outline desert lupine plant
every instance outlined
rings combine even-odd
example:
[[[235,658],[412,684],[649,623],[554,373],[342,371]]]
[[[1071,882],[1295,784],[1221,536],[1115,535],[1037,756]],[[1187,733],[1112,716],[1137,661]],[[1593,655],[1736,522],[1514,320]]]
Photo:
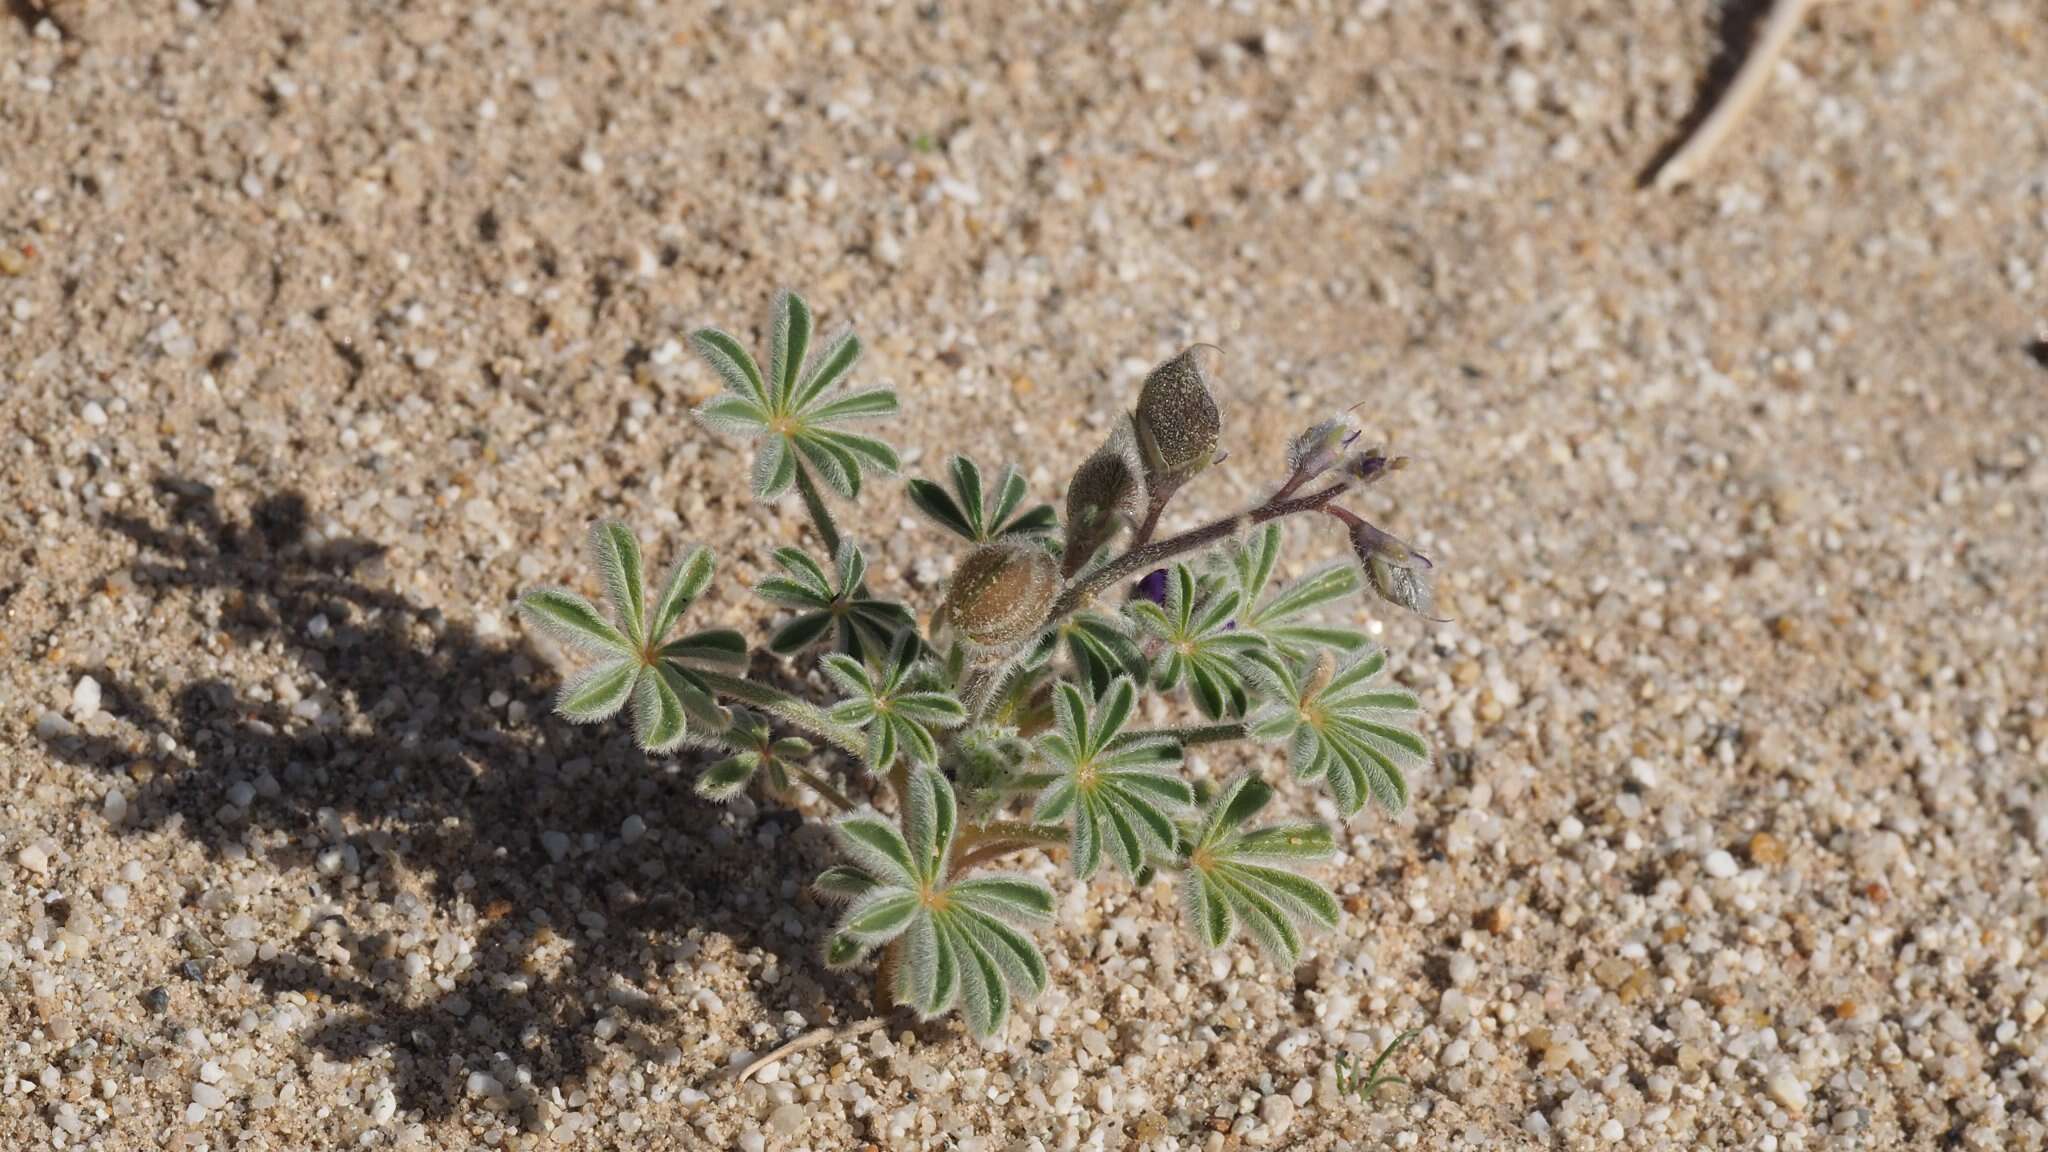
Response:
[[[1064,493],[1065,523],[1011,465],[990,474],[964,455],[946,459],[942,480],[908,479],[906,500],[962,548],[944,595],[925,618],[890,595],[863,550],[842,534],[833,502],[873,496],[872,476],[900,471],[896,450],[848,425],[898,411],[893,391],[850,386],[861,345],[848,333],[811,355],[812,313],[798,296],[782,294],[771,317],[765,371],[738,337],[705,328],[691,342],[726,388],[697,413],[708,427],[755,441],[751,487],[764,502],[799,493],[827,564],[793,540],[772,552],[778,569],[754,589],[775,613],[765,648],[784,663],[747,676],[748,644],[728,629],[668,637],[714,575],[709,553],[690,549],[650,601],[637,540],[616,522],[598,525],[591,546],[612,618],[565,588],[529,592],[521,608],[535,626],[600,661],[563,686],[557,709],[573,722],[599,721],[631,705],[636,740],[653,753],[694,745],[708,751],[697,792],[724,801],[753,786],[792,803],[805,787],[842,812],[833,829],[845,859],[817,879],[819,893],[847,904],[825,953],[835,966],[876,961],[881,998],[930,1018],[958,1008],[976,1035],[1002,1030],[1011,1004],[1043,990],[1048,968],[1031,934],[1053,916],[1054,894],[1038,878],[990,870],[1029,852],[1063,856],[1077,884],[1113,873],[1141,886],[1173,874],[1191,931],[1211,948],[1243,934],[1283,966],[1298,959],[1306,931],[1336,924],[1339,904],[1310,871],[1335,851],[1331,829],[1316,823],[1258,823],[1274,792],[1267,774],[1322,783],[1347,819],[1370,801],[1391,814],[1406,805],[1409,775],[1429,762],[1415,697],[1390,683],[1386,652],[1320,612],[1365,588],[1426,618],[1433,610],[1430,560],[1340,502],[1398,469],[1404,461],[1362,446],[1348,413],[1296,435],[1269,494],[1245,510],[1170,536],[1158,532],[1171,500],[1226,454],[1216,349],[1198,345],[1162,363],[1141,385],[1135,407],[1079,466]],[[1286,519],[1334,522],[1351,559],[1279,580]],[[1215,790],[1189,778],[1187,749],[1230,741],[1272,748]],[[1147,695],[1158,701],[1147,714],[1167,724],[1138,726]]]

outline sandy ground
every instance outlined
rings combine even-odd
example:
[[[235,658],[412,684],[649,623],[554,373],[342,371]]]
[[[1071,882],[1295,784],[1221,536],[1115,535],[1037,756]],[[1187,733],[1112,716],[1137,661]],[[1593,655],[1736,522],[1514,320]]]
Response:
[[[420,1148],[2041,1148],[2048,1139],[2048,869],[2048,10],[2026,0],[1826,4],[1794,42],[1762,105],[1697,188],[1669,197],[1636,187],[1728,50],[1718,5],[1661,0],[1166,6],[877,4],[773,17],[745,6],[64,1],[65,34],[13,0],[0,54],[0,1146],[205,1149]],[[676,341],[702,322],[755,332],[781,284],[869,341],[862,374],[913,401],[889,434],[926,468],[951,449],[1020,461],[1051,497],[1150,364],[1191,339],[1226,347],[1231,461],[1192,490],[1170,526],[1255,496],[1289,431],[1346,404],[1415,465],[1374,496],[1371,510],[1438,558],[1450,625],[1357,609],[1427,705],[1439,758],[1403,819],[1358,818],[1329,870],[1351,914],[1290,973],[1183,935],[1167,887],[1070,886],[1048,948],[1055,989],[985,1047],[948,1021],[825,1046],[740,1089],[717,1072],[808,1028],[864,1019],[869,987],[819,962],[832,914],[804,889],[830,856],[819,809],[697,802],[690,757],[646,761],[620,729],[574,730],[545,715],[558,670],[508,610],[523,586],[590,581],[577,552],[588,519],[628,516],[663,562],[688,541],[716,546],[727,578],[695,618],[763,632],[771,614],[744,589],[802,519],[748,500],[742,455],[686,419],[714,385]],[[931,605],[953,557],[889,484],[854,519],[882,582]],[[1412,1027],[1407,1092],[1340,1099],[1332,1067]],[[1338,554],[1338,539],[1302,533],[1294,568]],[[1193,766],[1219,778],[1248,759],[1225,750]]]

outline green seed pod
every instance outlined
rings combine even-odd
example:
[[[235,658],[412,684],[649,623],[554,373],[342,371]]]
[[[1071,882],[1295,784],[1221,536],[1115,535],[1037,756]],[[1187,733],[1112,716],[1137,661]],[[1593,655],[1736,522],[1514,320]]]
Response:
[[[1066,536],[1061,565],[1063,575],[1071,576],[1119,531],[1120,521],[1140,516],[1147,499],[1143,464],[1127,417],[1107,441],[1078,468],[1069,483],[1066,498]]]
[[[986,650],[1009,650],[1029,639],[1044,621],[1060,588],[1055,560],[1039,546],[1017,542],[991,542],[976,549],[958,566],[941,609],[946,617],[974,647]]]
[[[1156,490],[1178,486],[1208,466],[1215,458],[1222,420],[1211,386],[1222,353],[1212,345],[1194,345],[1154,369],[1143,382],[1135,414],[1135,428],[1147,470],[1149,484]]]

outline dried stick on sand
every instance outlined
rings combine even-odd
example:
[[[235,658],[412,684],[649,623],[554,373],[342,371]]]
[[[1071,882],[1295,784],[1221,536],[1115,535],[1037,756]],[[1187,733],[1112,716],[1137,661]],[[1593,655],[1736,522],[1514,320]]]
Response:
[[[1668,191],[1691,181],[1750,108],[1765,87],[1779,56],[1814,4],[1816,0],[1776,0],[1757,35],[1756,41],[1719,102],[1693,135],[1658,171],[1652,183],[1659,191]]]
[[[759,1057],[740,1070],[733,1078],[736,1083],[744,1083],[768,1066],[798,1053],[823,1044],[834,1039],[848,1039],[859,1036],[883,1026],[884,1020],[878,1017],[837,1028],[820,1028],[804,1034]]]

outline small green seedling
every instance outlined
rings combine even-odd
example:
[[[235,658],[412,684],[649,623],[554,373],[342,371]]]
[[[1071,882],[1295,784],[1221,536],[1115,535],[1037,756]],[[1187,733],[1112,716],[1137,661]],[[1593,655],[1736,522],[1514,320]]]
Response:
[[[1335,1061],[1336,1083],[1339,1094],[1367,1101],[1374,1099],[1381,1088],[1393,1085],[1409,1087],[1409,1082],[1399,1076],[1384,1075],[1383,1070],[1396,1053],[1419,1034],[1418,1030],[1410,1029],[1402,1032],[1386,1045],[1369,1067],[1363,1080],[1359,1080],[1351,1054],[1340,1052]]]

